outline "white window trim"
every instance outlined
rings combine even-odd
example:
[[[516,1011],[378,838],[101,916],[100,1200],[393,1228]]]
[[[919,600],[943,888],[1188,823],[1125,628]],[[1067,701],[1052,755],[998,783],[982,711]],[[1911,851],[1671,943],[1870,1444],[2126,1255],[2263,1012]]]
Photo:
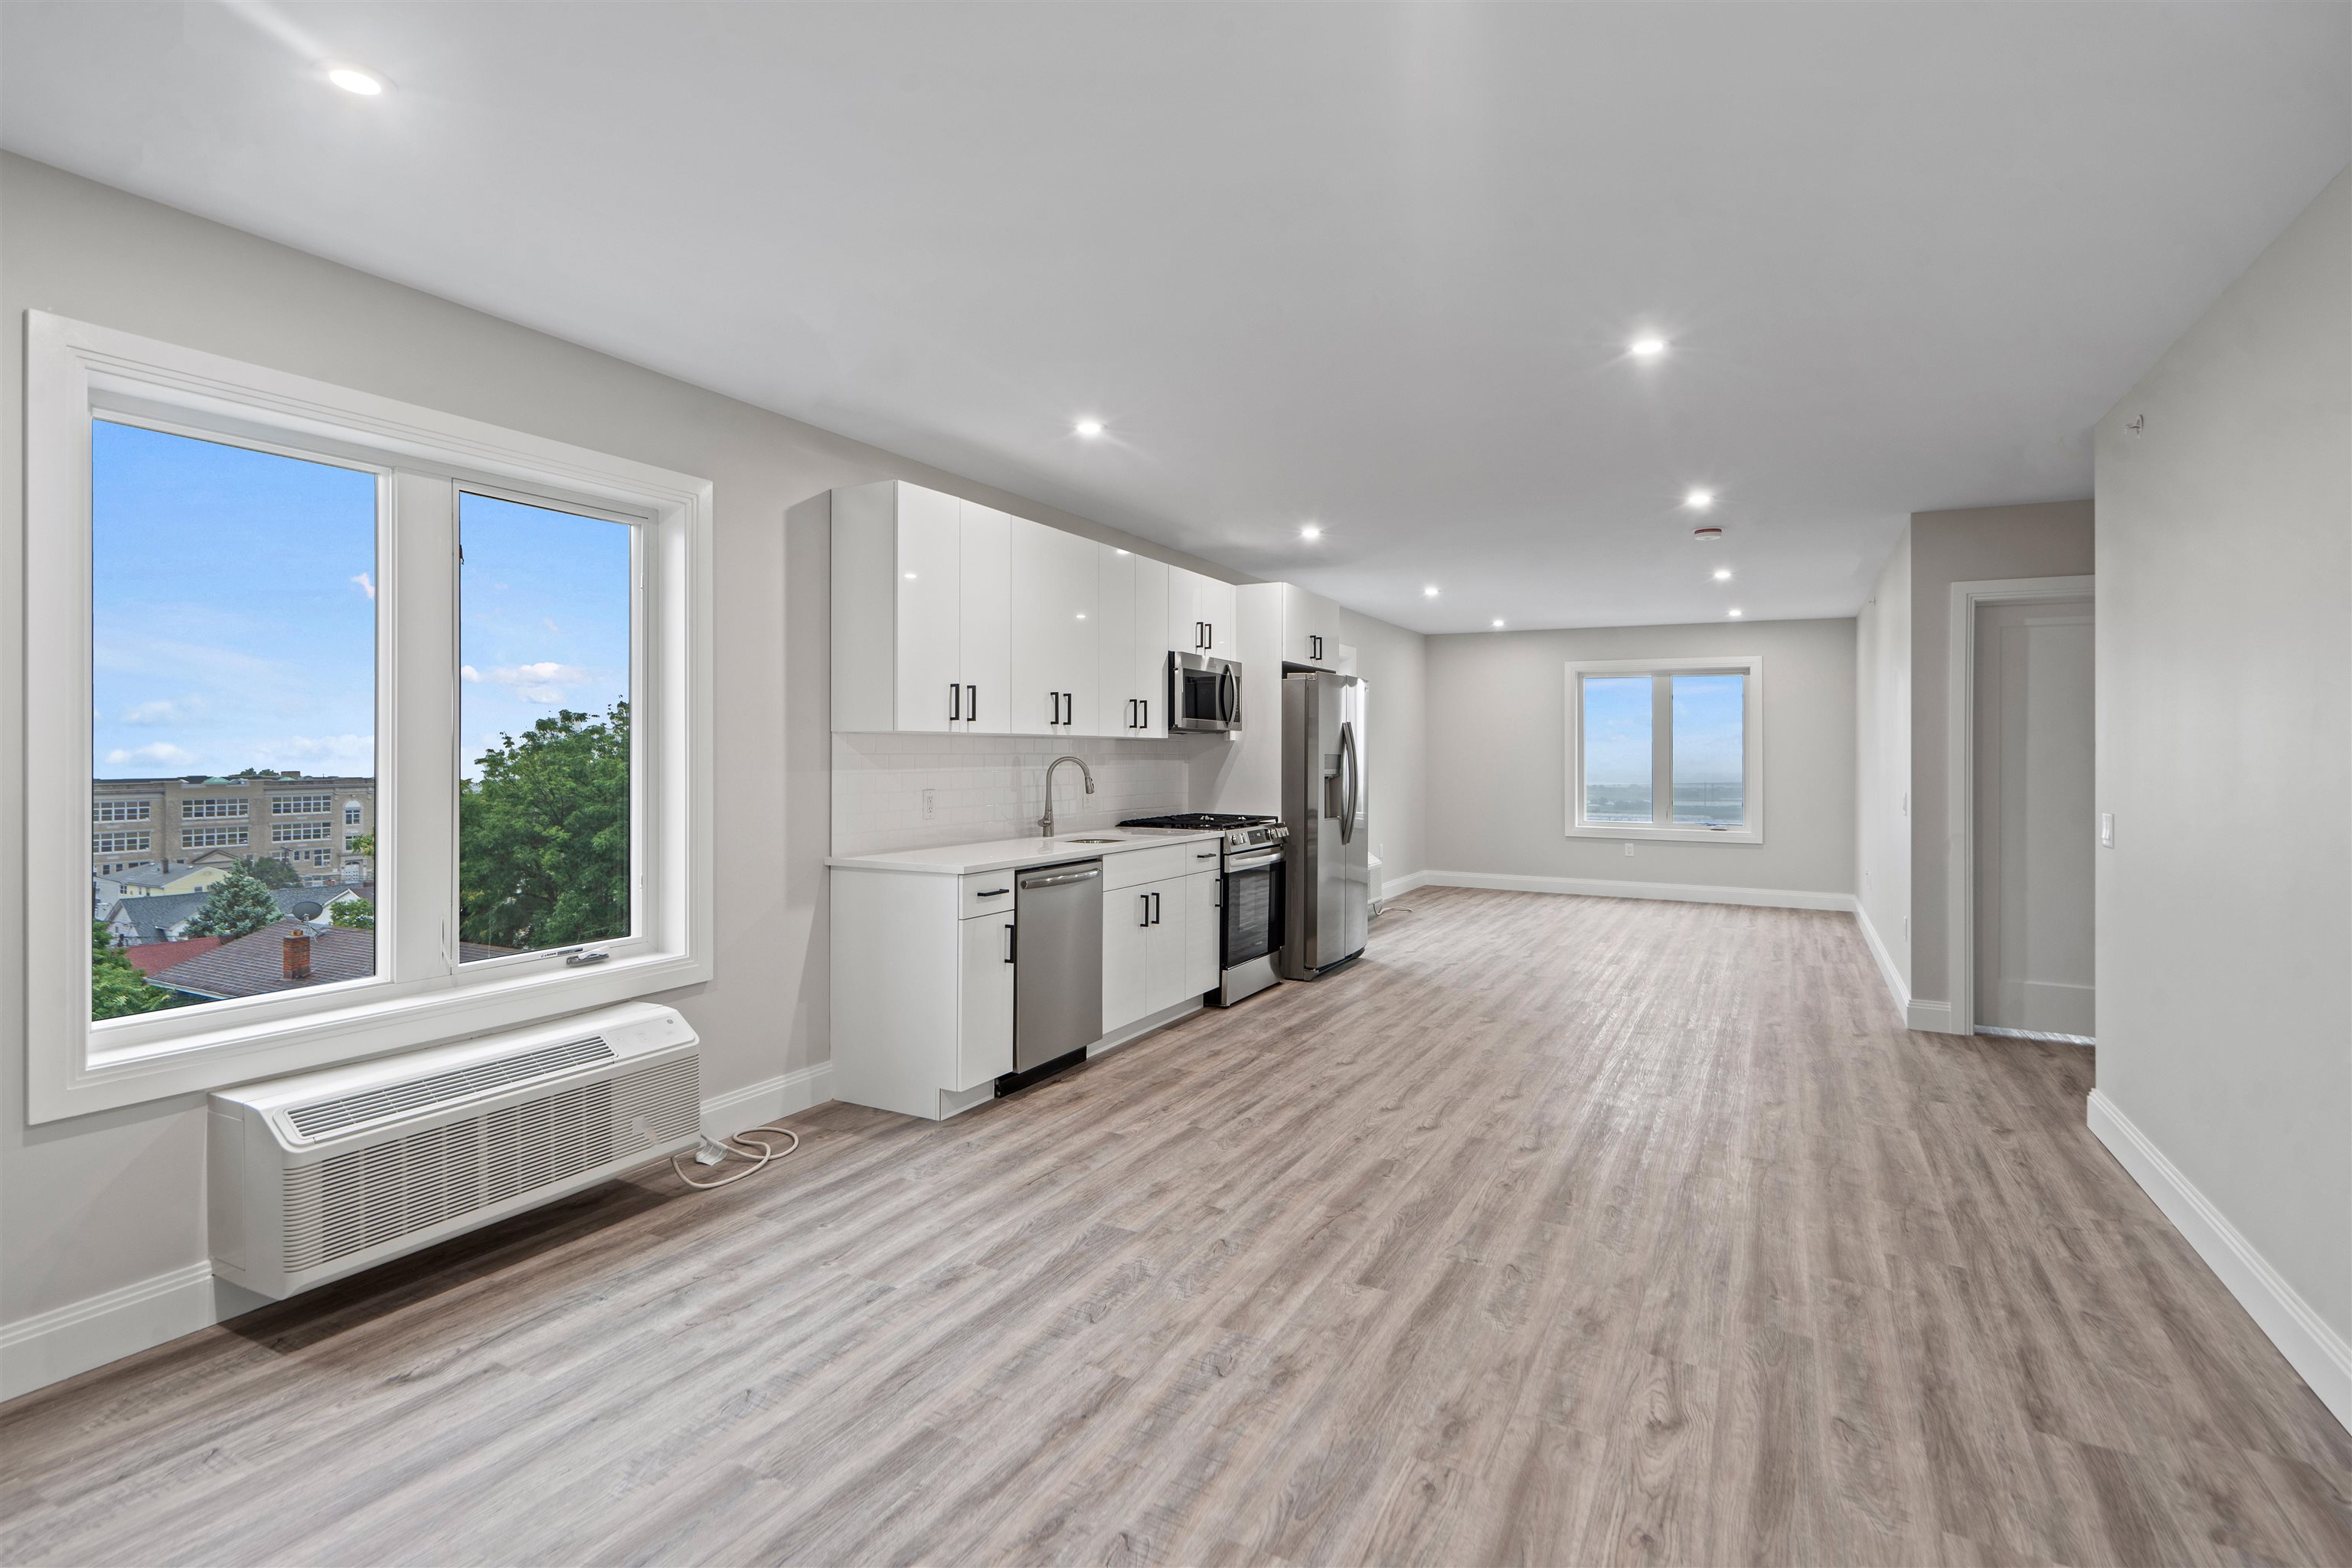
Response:
[[[1573,837],[1752,845],[1764,843],[1763,700],[1763,657],[1758,654],[1705,658],[1572,661],[1566,664],[1566,836]],[[1620,677],[1706,673],[1744,674],[1743,756],[1746,822],[1739,828],[1715,828],[1587,821],[1584,816],[1585,803],[1581,700],[1583,677]],[[1653,798],[1671,813],[1671,710],[1663,701],[1653,714]]]
[[[451,479],[388,474],[380,490],[378,554],[400,569],[379,574],[378,821],[398,827],[378,868],[381,891],[396,914],[379,937],[377,978],[124,1020],[94,1034],[88,1014],[89,857],[70,836],[36,830],[26,843],[28,1120],[37,1123],[464,1037],[705,981],[711,977],[711,509],[710,481],[448,414],[39,311],[27,311],[26,427],[26,734],[27,821],[79,820],[90,799],[90,420],[94,410],[189,428],[380,470],[385,458],[430,465]],[[641,518],[633,706],[639,758],[636,931],[595,968],[570,969],[555,952],[458,966],[453,910],[443,917],[398,904],[403,889],[448,886],[457,856],[456,543],[446,531],[404,525],[426,511],[401,492],[412,485],[502,486]],[[418,736],[404,743],[395,733],[404,715]],[[449,592],[416,594],[441,577]]]

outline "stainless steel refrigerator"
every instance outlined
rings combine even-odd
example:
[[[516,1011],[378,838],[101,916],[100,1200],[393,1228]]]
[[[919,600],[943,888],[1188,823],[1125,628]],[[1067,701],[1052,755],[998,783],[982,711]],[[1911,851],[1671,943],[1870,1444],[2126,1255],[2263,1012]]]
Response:
[[[1366,944],[1370,894],[1368,805],[1363,741],[1366,689],[1357,677],[1319,671],[1292,671],[1284,676],[1282,711],[1282,816],[1289,830],[1289,870],[1280,973],[1288,980],[1312,979],[1360,955]]]

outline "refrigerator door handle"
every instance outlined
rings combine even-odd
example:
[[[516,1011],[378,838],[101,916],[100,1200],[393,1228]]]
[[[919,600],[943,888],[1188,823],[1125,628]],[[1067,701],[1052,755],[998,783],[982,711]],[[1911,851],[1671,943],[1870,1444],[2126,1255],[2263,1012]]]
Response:
[[[1339,820],[1339,837],[1342,844],[1351,843],[1360,793],[1360,770],[1351,723],[1343,722],[1340,728],[1340,756],[1346,782],[1345,807]]]

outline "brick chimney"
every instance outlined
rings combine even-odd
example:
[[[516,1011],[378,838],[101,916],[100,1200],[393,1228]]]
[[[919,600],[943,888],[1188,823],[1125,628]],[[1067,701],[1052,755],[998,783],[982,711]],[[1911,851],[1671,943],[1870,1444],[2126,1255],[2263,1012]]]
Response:
[[[282,977],[289,982],[299,982],[309,980],[311,971],[311,937],[306,929],[286,934],[282,943]]]

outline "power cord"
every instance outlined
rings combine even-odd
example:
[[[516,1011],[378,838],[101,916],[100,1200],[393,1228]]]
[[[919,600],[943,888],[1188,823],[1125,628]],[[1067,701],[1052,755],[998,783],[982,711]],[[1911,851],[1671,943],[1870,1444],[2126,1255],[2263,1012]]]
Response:
[[[787,1128],[761,1125],[724,1139],[703,1138],[695,1163],[708,1166],[719,1165],[730,1154],[754,1162],[751,1167],[710,1182],[700,1182],[688,1175],[678,1156],[672,1156],[673,1168],[679,1179],[691,1187],[705,1191],[729,1185],[755,1174],[770,1163],[787,1157],[800,1146],[800,1135]],[[755,1133],[771,1134],[791,1139],[791,1143],[779,1151],[774,1144],[753,1137]]]

